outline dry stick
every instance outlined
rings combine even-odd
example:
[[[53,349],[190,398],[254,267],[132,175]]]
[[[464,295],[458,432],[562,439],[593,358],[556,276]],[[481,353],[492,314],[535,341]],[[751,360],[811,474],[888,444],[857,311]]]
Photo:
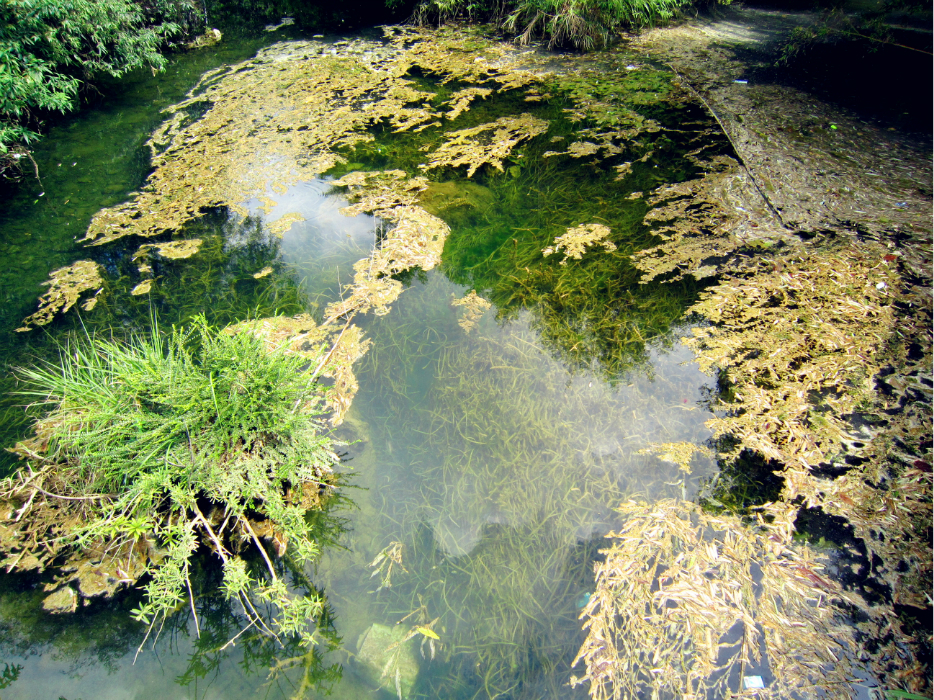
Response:
[[[186,584],[188,589],[190,605],[194,619],[196,627],[197,638],[200,639],[200,627],[198,617],[196,612],[192,589],[190,583],[190,579],[186,574]]]
[[[241,591],[237,594],[243,605],[244,610],[250,620],[252,625],[258,621],[260,626],[272,637],[278,640],[278,636],[271,630],[265,624],[246,594]],[[196,514],[196,519],[200,521],[218,549],[218,554],[226,564],[228,560],[227,552],[215,534],[204,516],[195,504],[193,508]],[[260,547],[261,552],[265,555],[265,551]]]
[[[668,62],[667,65],[672,71],[682,82],[701,102],[716,121],[733,148],[740,163],[750,178],[760,195],[763,199],[770,210],[777,218],[784,228],[789,228],[785,223],[781,215],[777,210],[758,182],[752,171],[746,163],[737,145],[727,130],[726,127],[712,107],[696,89]]]
[[[248,532],[259,550],[267,565],[267,566],[273,580],[277,582],[278,578],[275,572],[271,561],[268,555],[254,531],[246,518],[238,515],[238,519]]]
[[[32,485],[31,488],[47,496],[59,499],[76,501],[89,500],[96,500],[104,498],[112,498],[115,496],[108,494],[97,494],[88,496],[72,497],[59,495],[48,492],[37,486]]]

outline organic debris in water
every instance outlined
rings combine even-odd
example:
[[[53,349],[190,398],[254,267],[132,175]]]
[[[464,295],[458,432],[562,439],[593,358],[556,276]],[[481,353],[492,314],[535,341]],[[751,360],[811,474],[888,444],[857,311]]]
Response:
[[[434,95],[419,88],[405,75],[414,67],[460,80],[498,82],[502,90],[515,88],[539,79],[531,74],[474,62],[478,50],[450,33],[391,28],[392,45],[356,55],[330,55],[328,45],[297,41],[268,48],[244,63],[208,71],[186,99],[166,110],[169,118],[150,138],[154,171],[134,200],[96,213],[83,240],[97,246],[127,235],[152,236],[177,229],[207,209],[224,205],[245,216],[244,202],[253,197],[267,198],[297,182],[309,180],[345,160],[338,151],[374,139],[368,128],[383,121],[399,132],[439,124],[444,115],[426,105]],[[528,115],[506,118],[495,133],[510,143],[493,142],[489,150],[507,155],[516,144],[547,128],[547,124]],[[468,109],[472,99],[490,94],[491,88],[472,87],[454,93],[450,118]],[[485,41],[482,49],[500,57],[503,51],[495,42]],[[284,218],[270,226],[277,233],[296,218]],[[464,154],[470,162],[480,163],[481,156]]]
[[[471,177],[481,166],[488,164],[502,172],[503,162],[520,143],[546,132],[548,128],[548,122],[526,113],[516,116],[502,117],[491,123],[447,133],[445,142],[429,154],[428,162],[420,166],[424,171],[440,167],[451,167],[468,166],[467,177]]]
[[[154,280],[152,279],[148,279],[141,282],[134,287],[130,292],[131,295],[135,296],[139,296],[150,293]]]
[[[740,692],[742,670],[767,661],[772,678],[767,688],[756,693],[761,699],[811,696],[819,689],[828,698],[851,699],[856,639],[847,611],[867,606],[827,577],[813,552],[778,535],[777,528],[754,528],[734,516],[713,517],[687,501],[663,500],[651,505],[629,501],[620,507],[623,527],[608,536],[611,544],[596,567],[596,587],[581,615],[588,635],[573,664],[584,661],[585,675],[572,678],[572,686],[588,682],[591,697],[597,700],[650,696],[721,697]]]
[[[369,577],[372,578],[376,576],[380,576],[380,585],[377,591],[392,587],[392,574],[397,568],[403,572],[408,573],[403,564],[403,560],[404,544],[398,541],[393,541],[387,547],[383,548],[380,552],[368,566],[374,570]]]
[[[23,320],[24,325],[16,330],[20,332],[31,330],[35,326],[47,325],[58,312],[65,313],[76,303],[83,292],[96,288],[102,288],[103,280],[100,275],[100,266],[92,261],[82,260],[51,272],[49,281],[42,283],[50,287],[48,291],[40,297],[40,310]],[[82,305],[85,310],[90,311],[97,302],[97,294]]]
[[[703,294],[695,309],[719,325],[694,329],[694,338],[687,341],[696,349],[700,366],[709,371],[728,369],[733,401],[723,403],[729,413],[708,422],[715,434],[730,434],[738,438],[737,450],[747,448],[782,463],[783,500],[793,512],[799,503],[844,517],[882,565],[873,566],[875,573],[890,584],[894,600],[923,606],[919,591],[928,589],[931,573],[930,539],[924,533],[931,515],[930,433],[930,402],[905,401],[897,417],[890,416],[890,404],[881,404],[875,388],[881,371],[891,359],[886,349],[898,336],[896,259],[878,243],[851,243],[808,248],[749,263]],[[842,476],[827,480],[814,472],[823,465],[842,461],[843,446],[859,442],[859,466],[850,465]],[[855,415],[878,416],[871,421],[887,430],[870,426],[857,429],[850,420]]]
[[[681,470],[689,474],[691,473],[691,462],[695,454],[700,454],[712,459],[716,456],[709,448],[689,442],[683,441],[679,442],[652,443],[645,448],[639,450],[639,454],[655,454],[661,460],[677,464]]]
[[[470,104],[474,99],[479,98],[484,99],[490,95],[494,90],[487,88],[475,87],[471,86],[455,91],[448,100],[450,111],[445,114],[448,119],[452,120],[456,119],[459,115],[468,110]]]
[[[418,193],[427,188],[427,181],[423,178],[406,179],[405,172],[399,171],[368,173],[355,172],[331,183],[337,186],[351,187],[350,197],[359,201],[341,211],[349,217],[366,212],[394,224],[371,255],[354,263],[354,282],[341,292],[345,295],[342,301],[330,304],[325,311],[326,319],[331,320],[349,313],[373,311],[374,315],[383,315],[389,312],[389,305],[402,293],[402,284],[390,276],[417,267],[428,271],[440,263],[441,253],[450,230],[445,222],[415,204]]]
[[[295,212],[291,212],[284,215],[267,225],[272,234],[280,238],[291,228],[293,224],[305,220],[301,214]]]
[[[161,243],[141,247],[138,252],[142,252],[144,248],[150,248],[155,250],[161,257],[169,259],[183,259],[191,257],[197,253],[203,242],[200,238],[191,239]]]
[[[564,257],[559,263],[563,265],[567,263],[568,259],[581,259],[587,248],[591,246],[600,245],[608,252],[615,251],[618,247],[611,241],[605,239],[611,234],[610,228],[602,224],[587,224],[567,229],[566,233],[554,239],[554,245],[542,250],[543,256],[547,257],[564,249],[565,253]]]
[[[490,302],[476,294],[475,290],[471,290],[468,294],[459,299],[454,299],[450,304],[455,307],[461,307],[465,310],[457,322],[465,332],[469,332],[474,329],[485,311],[491,307]]]
[[[872,245],[842,247],[836,250],[789,252],[774,260],[764,259],[706,291],[693,309],[718,325],[693,329],[694,337],[686,342],[698,350],[698,361],[703,371],[732,367],[734,404],[732,414],[711,421],[715,434],[733,433],[743,446],[790,466],[807,468],[827,460],[836,453],[847,429],[841,417],[849,414],[871,394],[873,377],[879,369],[879,351],[892,331],[894,316],[888,289],[896,282],[896,269],[884,261],[885,249]]]

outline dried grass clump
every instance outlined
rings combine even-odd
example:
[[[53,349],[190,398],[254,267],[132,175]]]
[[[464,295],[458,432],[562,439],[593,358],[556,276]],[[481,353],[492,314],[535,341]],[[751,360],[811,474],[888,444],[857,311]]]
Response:
[[[864,603],[821,574],[821,567],[807,547],[792,547],[772,529],[753,529],[734,516],[713,517],[691,503],[668,499],[650,505],[628,501],[618,509],[625,522],[620,530],[609,535],[613,545],[603,553],[607,559],[596,566],[596,589],[582,613],[588,635],[574,663],[585,662],[585,675],[572,678],[572,686],[589,682],[591,697],[597,700],[664,696],[691,698],[720,697],[742,690],[743,675],[763,675],[768,681],[766,689],[755,691],[758,698],[813,697],[819,691],[828,699],[853,697],[854,629],[841,618],[850,606],[861,607]]]

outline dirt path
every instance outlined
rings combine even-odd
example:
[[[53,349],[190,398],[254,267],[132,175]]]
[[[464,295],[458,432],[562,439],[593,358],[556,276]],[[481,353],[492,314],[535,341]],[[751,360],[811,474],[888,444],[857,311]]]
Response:
[[[629,39],[629,46],[671,66],[702,98],[720,120],[761,193],[787,229],[803,232],[848,231],[898,242],[906,267],[929,281],[931,277],[932,188],[931,135],[901,133],[859,117],[851,111],[791,86],[755,80],[775,60],[779,41],[796,26],[814,23],[815,15],[731,7],[716,18],[696,18],[675,26],[650,30]]]

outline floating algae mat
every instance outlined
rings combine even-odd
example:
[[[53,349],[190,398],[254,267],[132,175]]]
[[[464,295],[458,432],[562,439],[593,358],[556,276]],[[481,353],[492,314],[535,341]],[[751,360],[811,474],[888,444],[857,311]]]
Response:
[[[704,286],[704,256],[658,264],[661,242],[710,229],[715,234],[716,208],[698,195],[692,209],[664,191],[673,183],[723,181],[735,166],[711,122],[667,74],[618,52],[573,60],[559,73],[542,57],[462,32],[387,28],[382,41],[287,42],[262,50],[254,59],[208,72],[149,139],[153,170],[138,192],[95,213],[73,256],[53,272],[46,291],[19,325],[18,339],[64,337],[80,318],[87,330],[117,334],[147,324],[153,310],[167,326],[203,313],[218,326],[276,315],[294,316],[297,337],[339,334],[339,370],[327,379],[329,419],[346,446],[347,487],[313,515],[323,550],[314,568],[294,575],[327,601],[312,649],[269,639],[216,590],[220,576],[206,556],[193,582],[199,624],[185,607],[134,657],[146,633],[127,614],[140,601],[135,591],[109,600],[85,599],[73,617],[51,617],[42,611],[44,578],[0,577],[0,685],[4,697],[149,697],[158,694],[215,697],[585,698],[586,689],[569,689],[572,661],[584,638],[578,616],[593,589],[593,566],[604,535],[616,526],[615,508],[626,499],[692,498],[715,467],[708,445],[709,389],[680,338],[691,331],[683,316]],[[106,675],[118,670],[121,690]]]

